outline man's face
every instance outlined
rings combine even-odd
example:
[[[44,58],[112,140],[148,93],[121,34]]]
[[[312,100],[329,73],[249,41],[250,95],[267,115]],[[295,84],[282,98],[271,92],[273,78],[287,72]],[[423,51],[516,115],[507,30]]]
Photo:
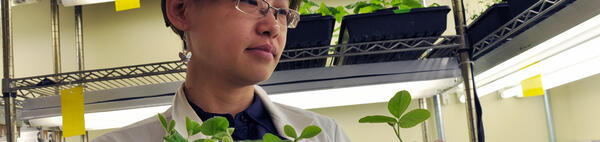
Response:
[[[210,73],[218,77],[224,77],[230,81],[234,81],[246,85],[256,84],[269,78],[278,62],[286,41],[287,29],[285,23],[281,24],[274,18],[272,10],[265,16],[254,16],[238,11],[235,7],[235,0],[205,0],[195,2],[185,13],[186,18],[190,24],[187,32],[189,47],[193,56],[189,64],[197,70],[202,70],[206,73]],[[269,2],[275,7],[288,7],[288,0],[275,0]]]

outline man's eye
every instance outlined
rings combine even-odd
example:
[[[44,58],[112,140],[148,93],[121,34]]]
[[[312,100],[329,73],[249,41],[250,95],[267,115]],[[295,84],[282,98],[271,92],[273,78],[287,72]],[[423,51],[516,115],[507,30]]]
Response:
[[[240,0],[243,2],[253,5],[257,6],[258,4],[257,0]]]
[[[278,14],[284,15],[287,15],[289,12],[286,10],[282,10],[284,9],[280,10],[279,9]]]

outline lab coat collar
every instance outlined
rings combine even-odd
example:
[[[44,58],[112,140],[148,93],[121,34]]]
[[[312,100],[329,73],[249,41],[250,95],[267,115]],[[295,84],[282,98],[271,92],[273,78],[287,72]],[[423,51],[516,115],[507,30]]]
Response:
[[[197,122],[202,125],[202,121],[199,117],[195,112],[188,102],[188,101],[184,92],[184,85],[182,84],[177,91],[174,98],[171,113],[172,119],[176,121],[175,130],[177,130],[182,136],[187,137],[186,120],[186,116],[190,118],[190,120]],[[203,139],[209,138],[209,137],[202,134],[203,133],[199,133],[189,138],[190,140]]]
[[[298,129],[302,129],[307,126],[313,124],[314,118],[304,115],[294,115],[294,117],[293,118],[289,118],[280,108],[281,108],[279,104],[275,104],[269,99],[268,95],[265,90],[261,87],[256,85],[255,88],[255,92],[261,99],[262,100],[265,107],[269,112],[272,118],[272,120],[279,134],[289,140],[292,140],[293,138],[287,136],[284,131],[283,129],[285,125],[290,125],[298,130]],[[293,121],[289,120],[293,119]]]
[[[279,134],[287,139],[292,140],[293,138],[286,136],[283,129],[285,125],[290,125],[297,129],[302,129],[307,126],[313,123],[314,119],[308,116],[302,115],[294,115],[294,120],[295,121],[291,122],[287,115],[280,109],[279,105],[275,104],[270,100],[266,91],[256,84],[254,87],[255,88],[254,92],[259,96],[262,101],[264,106],[268,110],[274,124]],[[188,101],[183,90],[185,86],[182,84],[177,91],[174,98],[171,113],[172,119],[176,121],[175,130],[177,130],[182,136],[186,137],[187,133],[185,124],[186,120],[185,119],[187,115],[191,120],[202,124],[202,120],[198,116],[188,102]],[[201,139],[205,139],[209,137],[200,133],[189,138],[192,140]]]

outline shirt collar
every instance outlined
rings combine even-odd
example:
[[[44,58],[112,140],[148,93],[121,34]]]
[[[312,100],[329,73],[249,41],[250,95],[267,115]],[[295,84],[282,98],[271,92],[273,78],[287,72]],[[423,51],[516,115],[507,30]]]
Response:
[[[307,125],[312,123],[312,119],[308,118],[308,116],[295,116],[294,119],[295,119],[294,123],[290,123],[289,118],[281,111],[277,105],[270,100],[266,91],[262,87],[255,85],[255,93],[261,101],[262,105],[265,109],[270,115],[275,127],[281,136],[285,137],[287,139],[293,139],[293,138],[286,136],[283,129],[285,124],[289,124],[297,128],[306,127]],[[185,119],[187,115],[191,120],[202,124],[202,120],[195,113],[193,109],[188,102],[184,92],[184,85],[182,84],[178,89],[175,95],[171,111],[172,120],[180,123],[176,123],[175,128],[182,136],[187,136],[187,133],[185,124],[186,120]],[[209,138],[200,133],[189,138],[194,139]],[[295,118],[297,117],[303,117],[301,118]]]
[[[243,113],[247,114],[254,122],[256,122],[266,128],[269,128],[267,124],[272,122],[268,112],[264,106],[262,101],[258,95],[254,94],[254,96],[251,104],[243,111],[235,115],[244,115]],[[204,121],[211,118],[215,116],[231,116],[227,114],[222,114],[207,112],[198,106],[194,104],[191,101],[187,100],[190,105],[194,110],[196,112],[200,119]],[[228,121],[232,121],[234,120],[230,120]],[[236,118],[231,118],[234,119]]]

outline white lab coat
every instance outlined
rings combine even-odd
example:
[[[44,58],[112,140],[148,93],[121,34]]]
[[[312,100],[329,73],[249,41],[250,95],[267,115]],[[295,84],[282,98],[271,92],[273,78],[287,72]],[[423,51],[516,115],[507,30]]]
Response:
[[[337,122],[333,119],[305,110],[285,105],[272,102],[268,97],[266,92],[260,86],[255,86],[255,92],[261,99],[264,105],[270,114],[275,127],[277,128],[279,135],[283,136],[288,139],[293,139],[286,136],[282,128],[287,124],[291,125],[299,131],[310,125],[315,125],[322,128],[322,132],[314,138],[303,140],[304,141],[327,142],[349,142],[349,139]],[[166,133],[157,116],[153,116],[144,120],[108,133],[93,139],[92,142],[163,142],[162,138]],[[173,119],[177,122],[174,128],[183,136],[187,136],[185,125],[185,117],[187,116],[192,120],[201,123],[201,120],[189,104],[183,91],[183,87],[179,87],[179,88],[175,95],[172,106],[162,114],[166,117],[167,121]],[[207,138],[200,133],[189,138],[192,141],[201,138]],[[301,132],[296,132],[300,134]]]

